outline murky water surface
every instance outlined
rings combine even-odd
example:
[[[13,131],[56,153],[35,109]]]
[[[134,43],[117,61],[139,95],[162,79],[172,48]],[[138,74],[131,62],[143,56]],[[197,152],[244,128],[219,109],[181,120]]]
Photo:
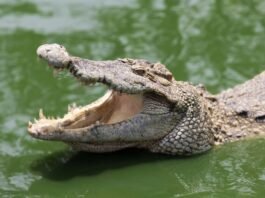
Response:
[[[143,58],[154,61],[165,63],[177,79],[204,84],[214,93],[244,81],[264,70],[265,60],[265,2],[261,0],[246,1],[190,0],[186,1],[160,0],[118,0],[93,1],[77,0],[52,1],[46,0],[2,1],[0,3],[0,164],[0,197],[47,196],[96,197],[263,197],[265,192],[265,139],[260,139],[244,141],[226,145],[199,156],[184,158],[156,155],[140,151],[126,151],[117,153],[100,155],[84,153],[76,154],[71,152],[69,148],[61,143],[35,140],[28,135],[26,129],[27,121],[37,116],[38,109],[43,108],[47,114],[62,115],[66,110],[67,104],[75,101],[79,104],[90,102],[103,94],[105,88],[100,86],[94,87],[82,87],[73,79],[64,74],[54,78],[51,70],[36,58],[35,51],[39,44],[56,42],[65,45],[72,54],[93,59],[114,59],[121,57]]]

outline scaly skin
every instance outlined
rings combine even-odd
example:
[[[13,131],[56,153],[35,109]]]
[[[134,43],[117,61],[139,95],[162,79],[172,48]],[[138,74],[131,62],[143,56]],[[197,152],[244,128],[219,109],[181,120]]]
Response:
[[[244,84],[215,96],[208,93],[203,87],[194,85],[184,82],[176,81],[164,65],[158,63],[154,64],[144,60],[122,59],[111,61],[93,61],[76,57],[70,56],[64,47],[57,44],[46,44],[39,47],[37,51],[38,56],[55,69],[66,69],[79,80],[87,84],[98,82],[105,84],[111,89],[104,97],[90,106],[70,109],[64,117],[54,120],[49,120],[40,111],[40,119],[33,124],[29,123],[28,131],[34,137],[40,139],[62,141],[77,149],[92,152],[108,152],[130,147],[144,148],[157,153],[184,155],[190,155],[204,152],[210,149],[216,144],[220,144],[264,133],[265,129],[264,119],[265,111],[265,85],[265,72]]]

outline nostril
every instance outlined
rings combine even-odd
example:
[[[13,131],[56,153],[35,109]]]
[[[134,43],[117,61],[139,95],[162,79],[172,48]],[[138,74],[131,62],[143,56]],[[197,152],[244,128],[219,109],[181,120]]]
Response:
[[[50,52],[51,50],[50,49],[46,49],[46,52]]]

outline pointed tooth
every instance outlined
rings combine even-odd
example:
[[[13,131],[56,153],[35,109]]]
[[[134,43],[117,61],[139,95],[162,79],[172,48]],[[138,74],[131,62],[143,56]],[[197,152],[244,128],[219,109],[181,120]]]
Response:
[[[30,120],[28,123],[28,127],[31,128],[33,124]]]
[[[39,118],[41,119],[45,119],[46,118],[44,114],[43,115],[43,110],[41,108],[39,111]]]
[[[74,111],[77,107],[76,103],[72,103],[74,104],[68,105],[68,112],[70,112]]]
[[[76,103],[73,103],[72,106],[72,108],[76,108],[77,104],[76,106]]]
[[[34,122],[37,123],[39,121],[35,118],[34,117]]]

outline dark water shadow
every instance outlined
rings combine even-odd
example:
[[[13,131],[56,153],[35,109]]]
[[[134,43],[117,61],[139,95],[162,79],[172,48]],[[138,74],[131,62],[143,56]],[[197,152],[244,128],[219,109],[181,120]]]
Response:
[[[156,154],[141,150],[137,149],[127,149],[112,153],[107,153],[101,154],[81,152],[65,151],[58,152],[44,157],[35,161],[31,165],[31,171],[40,173],[44,177],[53,180],[67,180],[78,176],[91,176],[99,174],[105,171],[125,168],[131,166],[148,163],[152,163],[160,161],[171,160],[179,160],[189,158],[193,158],[199,156],[185,157],[170,156],[168,155]]]

